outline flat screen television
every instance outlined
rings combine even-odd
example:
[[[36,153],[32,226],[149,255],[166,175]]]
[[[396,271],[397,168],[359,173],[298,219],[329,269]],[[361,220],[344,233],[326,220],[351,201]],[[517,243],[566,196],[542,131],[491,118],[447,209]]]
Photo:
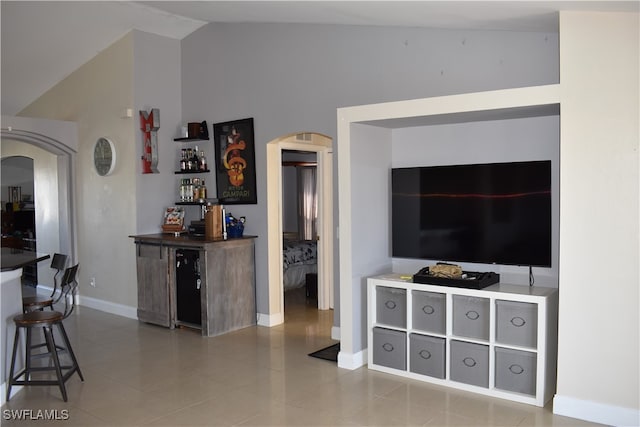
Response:
[[[454,262],[467,262],[492,264],[551,267],[551,161],[528,161],[520,162],[423,167],[395,168],[391,170],[392,204],[392,257]]]

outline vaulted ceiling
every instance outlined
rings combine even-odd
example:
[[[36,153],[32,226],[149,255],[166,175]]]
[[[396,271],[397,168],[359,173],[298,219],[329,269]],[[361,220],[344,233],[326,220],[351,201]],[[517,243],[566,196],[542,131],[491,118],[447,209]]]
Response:
[[[1,21],[1,113],[7,115],[16,114],[80,66],[131,30],[135,29],[177,39],[183,38],[207,23],[226,22],[296,23],[427,27],[436,28],[558,32],[558,11],[568,9],[611,11],[638,11],[638,1],[240,1],[74,1],[4,1],[0,3]]]

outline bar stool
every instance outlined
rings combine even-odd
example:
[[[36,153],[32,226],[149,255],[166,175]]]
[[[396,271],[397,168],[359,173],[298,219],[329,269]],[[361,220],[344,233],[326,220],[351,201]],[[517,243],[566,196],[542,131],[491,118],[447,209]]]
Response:
[[[67,402],[67,395],[65,386],[66,382],[76,371],[83,382],[84,379],[62,321],[71,314],[74,308],[77,285],[76,276],[78,264],[66,269],[60,283],[61,295],[65,301],[64,311],[32,311],[15,316],[13,320],[16,327],[12,356],[7,389],[7,402],[11,396],[10,392],[13,385],[40,385],[45,386],[58,385],[62,394],[63,400]],[[23,327],[26,332],[26,344],[25,367],[18,373],[14,375],[16,358],[20,336],[20,331]],[[39,367],[32,366],[32,359],[44,355],[49,355],[53,362],[53,366]],[[44,333],[45,343],[32,345],[32,331],[33,327],[41,327]],[[56,380],[34,379],[30,378],[33,372],[55,371]],[[64,341],[65,348],[56,345],[53,332],[53,325],[57,327]],[[59,355],[61,351],[66,351],[71,359],[71,365],[61,365]],[[32,355],[32,350],[39,347],[46,347],[47,351]],[[24,379],[20,379],[23,375]]]
[[[22,301],[23,305],[23,312],[25,312],[36,310],[43,310],[46,306],[53,310],[53,304],[59,301],[62,296],[61,292],[57,299],[54,298],[58,285],[57,281],[58,279],[58,275],[64,271],[67,263],[67,255],[56,253],[53,256],[50,267],[56,270],[54,277],[54,287],[52,293],[49,297],[36,296],[32,297],[24,297]]]

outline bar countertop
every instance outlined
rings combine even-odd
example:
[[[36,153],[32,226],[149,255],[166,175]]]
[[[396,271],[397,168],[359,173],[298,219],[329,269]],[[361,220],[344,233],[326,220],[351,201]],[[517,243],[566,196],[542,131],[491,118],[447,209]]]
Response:
[[[1,272],[16,270],[28,265],[34,264],[43,260],[50,258],[50,255],[45,253],[40,253],[18,249],[13,248],[1,247]]]
[[[136,242],[142,242],[155,243],[168,246],[199,246],[211,244],[236,242],[244,240],[257,238],[257,236],[246,235],[240,238],[216,239],[208,239],[203,236],[194,236],[186,234],[175,235],[171,233],[158,233],[156,234],[132,235],[128,237],[135,239]]]

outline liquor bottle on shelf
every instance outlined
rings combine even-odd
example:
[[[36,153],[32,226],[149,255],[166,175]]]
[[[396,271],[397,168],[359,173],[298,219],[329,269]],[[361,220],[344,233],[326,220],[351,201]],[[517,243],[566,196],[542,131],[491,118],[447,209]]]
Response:
[[[189,179],[182,179],[181,182],[179,190],[179,198],[180,202],[186,202],[187,200],[188,183]]]
[[[181,149],[180,158],[180,171],[186,171],[187,166],[186,157],[186,149],[182,148],[184,149]]]
[[[198,147],[196,144],[195,149],[192,150],[191,161],[192,167],[191,171],[197,171],[199,170]]]
[[[192,186],[191,200],[189,201],[196,201],[199,199],[200,185],[200,179],[198,178],[192,178],[191,180],[193,185]]]
[[[204,151],[200,151],[199,164],[199,170],[202,171],[206,171],[208,166],[207,163],[207,159],[206,159]]]
[[[199,199],[204,200],[207,198],[207,190],[204,179],[202,179],[201,182],[199,192]]]
[[[185,170],[188,171],[192,171],[193,169],[193,161],[192,157],[193,157],[191,148],[187,148],[186,150],[186,154],[185,159],[186,166]]]
[[[195,187],[193,179],[189,179],[188,181],[189,183],[187,191],[187,202],[193,202],[194,200],[194,189]]]

